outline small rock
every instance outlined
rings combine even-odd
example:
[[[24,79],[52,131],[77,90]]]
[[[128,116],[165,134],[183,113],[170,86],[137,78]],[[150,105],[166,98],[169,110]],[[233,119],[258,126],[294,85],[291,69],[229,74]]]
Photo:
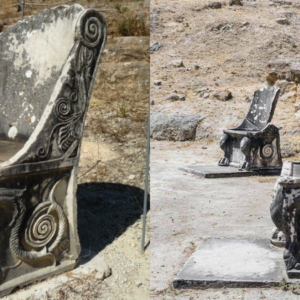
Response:
[[[204,93],[203,96],[204,100],[205,99],[209,98],[210,94],[208,93]]]
[[[180,98],[178,94],[174,93],[173,93],[169,95],[165,98],[165,100],[176,101],[180,100]]]
[[[129,175],[128,179],[131,180],[133,180],[135,177],[135,175]]]
[[[229,3],[230,6],[237,5],[238,6],[242,6],[243,4],[244,3],[240,0],[230,0]]]
[[[155,80],[154,83],[154,85],[159,86],[161,86],[162,82],[161,80]]]
[[[150,103],[151,105],[155,105],[155,103],[153,99]]]
[[[151,43],[150,48],[150,53],[153,53],[157,51],[162,48],[162,44],[157,41],[155,41]]]
[[[284,18],[277,18],[276,21],[278,24],[285,25],[289,25],[290,23],[290,22],[287,18],[283,17]]]
[[[175,67],[183,67],[184,65],[182,60],[175,60],[170,63]]]
[[[223,90],[223,91],[216,92],[213,97],[216,99],[223,101],[227,101],[233,98],[232,94],[231,92],[227,90]]]
[[[203,9],[218,9],[222,8],[222,3],[220,2],[213,2],[209,4],[208,4],[203,7]]]
[[[196,70],[200,69],[200,65],[196,64],[194,64],[194,69]]]

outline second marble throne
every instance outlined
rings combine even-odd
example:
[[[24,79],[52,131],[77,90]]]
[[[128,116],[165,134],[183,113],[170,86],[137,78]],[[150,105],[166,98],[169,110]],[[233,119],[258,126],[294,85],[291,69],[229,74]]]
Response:
[[[273,87],[265,87],[255,92],[248,112],[245,118],[240,125],[234,128],[223,130],[224,134],[220,142],[220,147],[224,151],[224,155],[220,160],[218,166],[231,166],[240,168],[241,170],[258,171],[264,173],[280,172],[282,165],[282,161],[280,147],[280,141],[279,128],[269,122],[271,122],[278,100],[280,89]]]

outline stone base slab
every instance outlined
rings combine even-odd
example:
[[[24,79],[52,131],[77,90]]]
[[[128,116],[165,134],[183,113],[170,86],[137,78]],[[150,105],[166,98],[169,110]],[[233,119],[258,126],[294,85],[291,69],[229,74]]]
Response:
[[[259,175],[280,175],[281,171],[281,169],[265,169],[258,171],[251,171],[239,170],[238,168],[229,166],[207,165],[201,165],[199,166],[190,166],[180,167],[179,170],[187,172],[196,175],[206,178],[216,178],[239,177],[245,177]]]
[[[0,297],[2,297],[9,294],[15,289],[25,286],[33,282],[34,281],[38,281],[43,280],[51,276],[60,274],[61,273],[71,270],[75,267],[77,261],[73,260],[71,261],[66,261],[62,263],[58,266],[45,268],[38,270],[35,272],[30,273],[26,276],[19,277],[0,285]]]
[[[296,280],[288,279],[283,258],[283,249],[272,246],[268,239],[223,239],[209,238],[202,241],[196,250],[188,260],[173,281],[174,288],[210,288],[233,287],[249,287],[272,286],[279,286],[283,279],[289,283],[300,283],[300,280]]]

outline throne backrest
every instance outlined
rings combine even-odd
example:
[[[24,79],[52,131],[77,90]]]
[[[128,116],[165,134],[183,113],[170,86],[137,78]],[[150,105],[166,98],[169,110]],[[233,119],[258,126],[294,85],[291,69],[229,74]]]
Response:
[[[248,126],[250,129],[261,130],[269,123],[270,123],[273,117],[277,102],[278,102],[280,89],[275,87],[266,87],[259,90],[255,91],[249,110],[243,123],[246,130]]]
[[[67,10],[65,5],[53,9],[54,14],[43,14],[20,21],[12,28],[0,34],[0,138],[6,138],[11,125],[15,125],[17,129],[17,138],[27,140],[33,132],[39,122],[44,111],[49,101],[70,52],[75,42],[75,32],[77,19],[84,9],[81,5],[74,5]]]

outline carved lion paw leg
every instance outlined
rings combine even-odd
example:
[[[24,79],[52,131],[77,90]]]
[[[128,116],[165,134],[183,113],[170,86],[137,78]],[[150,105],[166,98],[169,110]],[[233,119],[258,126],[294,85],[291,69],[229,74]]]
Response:
[[[224,156],[219,160],[218,165],[221,166],[228,166],[229,164],[229,149],[228,149],[230,138],[227,134],[224,134],[221,139],[220,142],[220,147],[224,152]]]
[[[218,163],[219,166],[229,166],[229,159],[228,158],[224,156],[224,157],[221,158]]]
[[[246,161],[244,161],[240,169],[243,170],[249,170],[250,168],[250,164]]]
[[[280,247],[284,247],[286,243],[286,237],[284,233],[277,228],[275,227],[272,232],[271,243],[275,246]]]

